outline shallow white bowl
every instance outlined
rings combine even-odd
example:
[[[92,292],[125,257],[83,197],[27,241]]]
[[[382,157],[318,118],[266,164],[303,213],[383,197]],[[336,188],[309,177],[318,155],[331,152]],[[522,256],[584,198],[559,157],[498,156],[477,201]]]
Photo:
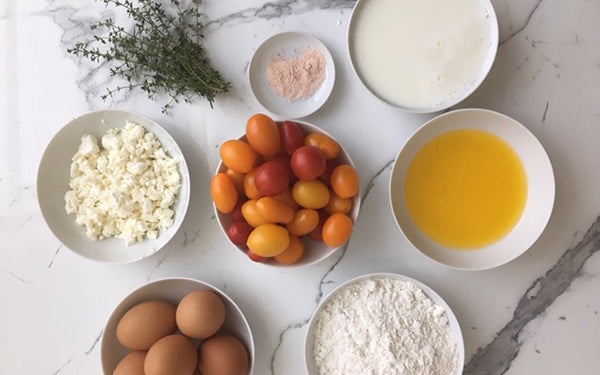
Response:
[[[478,77],[466,91],[461,95],[437,105],[428,107],[426,106],[419,107],[406,105],[401,105],[384,96],[376,91],[361,72],[357,65],[359,57],[354,49],[353,38],[356,32],[355,30],[357,21],[356,20],[360,15],[361,11],[365,4],[373,0],[358,0],[354,6],[348,28],[348,38],[347,40],[348,52],[351,64],[353,70],[365,88],[378,98],[384,102],[408,112],[415,113],[431,113],[441,111],[457,104],[465,99],[469,96],[479,87],[486,77],[492,66],[497,52],[499,40],[498,21],[493,6],[489,0],[481,0],[487,13],[490,24],[490,36],[491,44],[489,48],[489,52],[481,67]],[[401,86],[404,82],[398,82]],[[395,47],[390,46],[390,50]]]
[[[276,115],[289,119],[305,117],[315,112],[326,102],[333,88],[335,77],[335,67],[333,59],[327,47],[315,37],[309,34],[298,32],[283,32],[275,35],[265,40],[256,50],[250,62],[249,69],[249,80],[251,89],[258,102],[266,109]],[[321,86],[311,97],[290,102],[277,94],[269,84],[267,76],[267,66],[273,57],[280,54],[288,58],[298,57],[307,48],[316,48],[322,53],[326,61],[326,68],[325,80]]]
[[[317,242],[303,237],[302,240],[305,246],[305,251],[301,259],[296,263],[289,265],[279,263],[273,259],[269,259],[262,263],[269,266],[284,267],[297,267],[308,266],[319,262],[325,259],[331,255],[338,249],[346,245],[335,248],[330,248],[321,241]],[[245,250],[241,249],[230,240],[227,234],[227,229],[232,225],[233,221],[229,215],[221,213],[213,202],[213,206],[216,217],[220,227],[224,235],[230,243],[233,246],[239,251],[246,256]],[[304,122],[298,121],[294,121],[304,132],[305,136],[311,133],[319,133],[324,134],[335,140],[333,136],[314,125]],[[353,206],[349,216],[356,225],[360,208],[361,199],[359,191],[353,198]],[[337,160],[343,164],[347,164],[356,169],[356,168],[349,155],[342,145],[338,142],[340,146],[340,153]],[[224,173],[227,168],[221,160],[217,167],[216,173]],[[246,140],[246,136],[244,135],[238,139]]]
[[[101,110],[82,115],[69,122],[52,138],[43,155],[39,167],[37,179],[37,190],[38,200],[44,219],[56,237],[68,248],[77,254],[89,259],[113,263],[126,263],[140,260],[153,254],[166,245],[175,234],[183,221],[189,204],[190,184],[189,173],[185,159],[180,149],[172,137],[154,121],[136,113],[113,110]],[[156,240],[145,240],[126,247],[124,240],[113,238],[96,241],[86,236],[84,227],[76,224],[74,214],[68,215],[65,210],[65,194],[69,189],[71,159],[77,151],[83,135],[90,134],[100,139],[108,129],[124,127],[127,121],[138,123],[148,131],[153,132],[169,155],[179,161],[179,170],[181,177],[181,186],[174,209],[174,223],[168,230],[160,232]]]
[[[231,298],[215,287],[202,281],[188,278],[165,278],[148,283],[130,293],[115,309],[108,320],[103,334],[101,346],[101,359],[104,375],[112,375],[115,368],[124,356],[131,351],[119,343],[116,336],[116,328],[121,317],[132,307],[142,302],[155,299],[165,300],[177,305],[182,298],[189,293],[196,290],[209,290],[219,295],[225,304],[226,312],[226,317],[220,332],[232,334],[240,340],[247,347],[250,363],[248,375],[253,374],[255,350],[252,333],[249,325],[243,313]]]
[[[335,294],[353,284],[367,279],[382,278],[390,278],[412,283],[418,287],[436,304],[442,307],[446,312],[451,330],[456,340],[458,351],[458,361],[456,374],[448,374],[451,375],[461,375],[463,370],[465,353],[463,337],[458,320],[446,302],[433,290],[426,285],[418,281],[403,275],[391,273],[374,273],[356,277],[345,282],[336,288],[325,297],[319,304],[312,316],[309,322],[305,337],[305,348],[304,353],[306,370],[308,375],[319,375],[318,369],[314,359],[314,344],[316,324],[317,318],[322,310]]]
[[[481,270],[500,266],[514,259],[526,251],[542,233],[551,215],[555,193],[555,183],[551,163],[543,147],[531,132],[517,121],[497,112],[483,109],[462,109],[443,114],[427,122],[410,137],[396,157],[390,180],[390,198],[392,210],[397,224],[410,243],[421,252],[430,258],[440,263],[454,268],[466,270]],[[523,164],[528,179],[528,193],[526,205],[519,221],[509,234],[497,242],[484,248],[473,250],[456,250],[445,247],[431,240],[420,231],[411,219],[404,202],[404,188],[406,172],[416,153],[433,138],[440,134],[453,130],[465,128],[485,130],[499,137],[509,144],[519,156]]]

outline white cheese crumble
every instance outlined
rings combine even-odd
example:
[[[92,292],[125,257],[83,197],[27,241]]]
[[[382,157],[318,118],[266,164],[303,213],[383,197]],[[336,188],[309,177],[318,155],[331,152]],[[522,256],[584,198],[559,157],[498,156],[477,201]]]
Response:
[[[65,207],[67,214],[76,214],[76,224],[85,226],[87,236],[100,240],[105,238],[116,237],[124,240],[128,246],[145,238],[156,239],[160,230],[165,230],[172,226],[174,214],[173,208],[181,183],[177,160],[169,157],[154,134],[148,132],[139,124],[127,122],[125,127],[109,129],[102,138],[100,148],[97,138],[91,135],[83,135],[78,151],[72,158],[70,174],[70,190],[65,195]]]

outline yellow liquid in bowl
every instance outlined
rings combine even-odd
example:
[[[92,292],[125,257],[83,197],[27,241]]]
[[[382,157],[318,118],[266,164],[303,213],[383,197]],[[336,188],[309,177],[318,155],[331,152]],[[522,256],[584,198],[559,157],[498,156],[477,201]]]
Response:
[[[412,220],[423,233],[436,242],[447,247],[464,250],[480,248],[495,243],[509,233],[519,220],[523,212],[527,199],[527,177],[519,156],[509,145],[497,136],[485,131],[473,129],[460,129],[438,135],[422,147],[416,154],[408,168],[404,189],[404,197],[407,208]]]

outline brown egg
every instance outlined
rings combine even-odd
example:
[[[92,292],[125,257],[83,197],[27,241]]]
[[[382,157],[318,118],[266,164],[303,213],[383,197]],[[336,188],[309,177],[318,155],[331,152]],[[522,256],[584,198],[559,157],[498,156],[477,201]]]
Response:
[[[146,355],[146,351],[132,351],[122,359],[114,370],[113,375],[144,375],[144,362]]]
[[[177,325],[181,332],[189,337],[197,339],[204,339],[213,335],[221,328],[225,319],[225,306],[220,297],[211,291],[205,290],[197,290],[186,295],[180,302],[176,311],[176,319]]]
[[[199,356],[198,367],[202,375],[244,375],[248,372],[249,366],[249,358],[247,350],[243,343],[233,336],[228,334],[219,334],[202,342],[198,350]]]
[[[147,350],[162,337],[172,334],[176,328],[175,315],[176,309],[174,305],[166,301],[158,300],[151,300],[139,304],[133,307],[125,313],[118,324],[116,333],[118,341],[123,345],[128,348],[136,350]]]
[[[167,336],[162,338],[153,345],[148,352],[144,364],[145,375],[192,375],[197,365],[198,354],[194,345],[189,339],[181,335],[177,334]]]

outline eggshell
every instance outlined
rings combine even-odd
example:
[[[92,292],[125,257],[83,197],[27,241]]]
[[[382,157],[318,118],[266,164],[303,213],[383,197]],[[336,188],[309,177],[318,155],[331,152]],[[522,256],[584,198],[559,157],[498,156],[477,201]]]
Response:
[[[181,332],[189,337],[197,339],[204,339],[213,335],[221,328],[225,319],[225,305],[219,296],[212,291],[204,290],[197,290],[186,295],[180,302],[176,311],[176,319],[177,325]]]
[[[151,300],[136,305],[125,313],[118,323],[116,332],[118,341],[123,345],[128,348],[136,350],[147,350],[162,337],[172,334],[177,329],[175,318],[176,307],[172,304],[166,301],[158,300]]]
[[[148,352],[144,364],[145,375],[192,375],[197,365],[198,356],[195,345],[187,338],[181,335],[177,334],[167,336],[162,338],[153,345]]]
[[[202,375],[244,375],[248,372],[249,366],[249,358],[247,350],[243,343],[232,335],[226,334],[219,334],[202,342],[198,351],[199,358],[198,367]]]
[[[114,370],[113,375],[144,375],[144,363],[146,355],[146,351],[132,351],[122,359]]]

